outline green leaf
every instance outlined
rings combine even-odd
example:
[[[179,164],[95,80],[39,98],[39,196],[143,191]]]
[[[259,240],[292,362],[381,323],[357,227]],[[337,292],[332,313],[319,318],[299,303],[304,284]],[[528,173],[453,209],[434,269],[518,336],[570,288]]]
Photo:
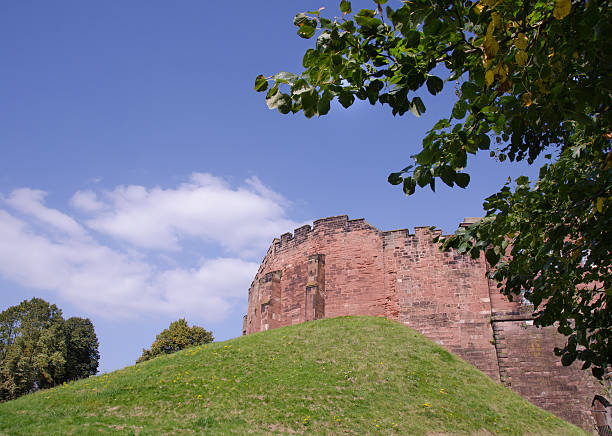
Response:
[[[601,367],[592,367],[591,370],[594,377],[600,380],[602,380],[604,373],[604,369]]]
[[[460,120],[464,118],[466,114],[467,108],[468,110],[468,105],[466,101],[462,99],[459,99],[461,100],[457,101],[453,108],[452,113],[453,118]]]
[[[376,11],[371,9],[362,9],[355,15],[361,17],[371,18],[375,17],[376,13]]]
[[[372,105],[374,105],[378,99],[378,96],[380,91],[384,86],[383,82],[379,80],[372,80],[366,87],[366,93],[369,100]]]
[[[420,41],[421,35],[419,31],[411,29],[406,26],[402,26],[401,31],[405,38],[404,42],[407,48],[414,48],[418,46]]]
[[[282,106],[286,110],[287,104],[291,105],[291,98],[286,94],[284,94],[277,90],[277,92],[273,94],[265,100],[269,109],[274,110],[272,109],[277,109]]]
[[[304,68],[308,68],[313,66],[316,65],[319,58],[320,53],[317,51],[313,49],[308,49],[305,53],[302,62],[302,64]]]
[[[313,26],[309,24],[304,24],[299,27],[297,34],[301,37],[305,39],[308,39],[315,35],[316,27]]]
[[[434,126],[432,130],[441,130],[441,129],[450,127],[450,123],[448,119],[444,118],[444,119],[439,120]]]
[[[477,85],[469,81],[467,81],[462,84],[461,89],[461,94],[462,98],[468,100],[472,100],[476,98],[478,89]]]
[[[279,72],[272,78],[278,82],[284,83],[292,85],[298,78],[296,74],[288,72]]]
[[[528,177],[524,176],[521,176],[516,179],[516,181],[517,185],[521,186],[523,185],[527,185],[529,184],[529,180]]]
[[[310,116],[314,115],[318,102],[318,93],[313,89],[309,91],[300,94],[300,102],[302,106],[302,110],[303,110],[305,114],[310,114]]]
[[[396,173],[391,173],[388,177],[388,182],[393,185],[397,185],[401,183],[402,183],[403,179],[402,174],[404,173],[400,172],[394,172]]]
[[[403,185],[403,191],[406,195],[410,195],[414,194],[416,187],[416,183],[413,177],[406,177],[408,178],[404,178]]]
[[[436,76],[429,76],[426,83],[427,85],[428,91],[433,95],[435,95],[441,91],[442,91],[443,87],[443,80]]]
[[[564,367],[565,366],[570,366],[575,360],[577,356],[573,353],[567,353],[562,356],[561,361]]]
[[[440,167],[440,177],[444,183],[450,187],[453,187],[454,185],[455,172],[453,169],[446,165]]]
[[[343,23],[342,22],[341,28],[350,34],[354,33],[356,31],[356,27],[353,21],[352,20],[348,20]]]
[[[423,112],[424,114],[426,109],[425,106],[420,98],[421,97],[414,97],[411,103],[410,104],[410,109],[413,114],[418,117],[420,117]]]
[[[436,14],[429,14],[425,20],[423,27],[423,34],[430,36],[435,36],[438,32],[442,26],[442,22],[441,22]]]
[[[416,155],[416,160],[419,164],[423,164],[426,165],[432,163],[434,155],[434,150],[432,150],[432,149],[428,147],[423,149],[420,153]]]
[[[357,23],[357,24],[364,28],[375,28],[382,24],[380,20],[367,16],[357,15],[356,14],[354,18]]]
[[[328,113],[330,109],[330,104],[332,97],[329,92],[325,91],[321,97],[318,102],[317,109],[318,114],[319,116],[324,115]]]
[[[425,187],[428,183],[429,184],[432,177],[431,171],[426,167],[418,167],[415,171],[414,176],[416,179],[417,184],[421,187]]]
[[[293,22],[295,26],[300,26],[306,24],[311,20],[306,13],[298,13],[294,18]]]
[[[465,173],[456,173],[454,177],[454,180],[457,185],[462,188],[466,188],[469,184],[470,178],[469,174]]]
[[[485,150],[489,149],[490,145],[490,140],[489,136],[483,133],[476,135],[475,141],[479,149],[484,150]]]
[[[455,154],[451,159],[450,163],[452,167],[456,169],[465,168],[465,167],[467,163],[467,154],[465,150],[458,150]]]
[[[275,94],[278,92],[279,85],[277,84],[275,84],[272,88],[268,89],[267,93],[266,94],[266,100],[270,98]]]
[[[485,253],[485,255],[486,259],[490,266],[495,266],[498,262],[500,258],[500,256],[492,249],[488,249]]]
[[[330,29],[330,31],[333,27],[333,23],[332,20],[322,17],[321,16],[320,21],[321,28]]]
[[[261,75],[256,76],[254,88],[256,92],[261,92],[265,91],[268,87],[268,82],[265,76]]]
[[[354,94],[348,90],[342,89],[338,98],[341,105],[345,108],[346,108],[350,107],[353,103],[355,99]]]
[[[342,0],[340,3],[340,9],[343,14],[348,14],[352,12],[352,9],[351,2],[346,0]]]

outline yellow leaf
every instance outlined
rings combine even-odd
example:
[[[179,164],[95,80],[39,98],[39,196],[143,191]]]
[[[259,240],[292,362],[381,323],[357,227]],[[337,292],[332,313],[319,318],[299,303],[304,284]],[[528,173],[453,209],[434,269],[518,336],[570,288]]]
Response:
[[[514,45],[520,50],[524,50],[527,48],[528,44],[528,39],[524,33],[519,33],[515,40],[514,41]]]
[[[506,80],[509,69],[507,65],[502,62],[500,62],[494,70],[494,73],[500,78],[500,82],[504,82]]]
[[[598,197],[597,200],[597,209],[599,213],[602,213],[603,211],[604,197]]]
[[[519,50],[516,55],[515,58],[516,61],[519,66],[524,66],[526,65],[528,60],[528,56],[526,52],[522,50]]]
[[[499,27],[501,22],[501,18],[499,13],[495,12],[494,11],[491,15],[491,17],[495,26],[495,27]]]
[[[571,0],[557,0],[554,8],[553,13],[554,17],[558,19],[562,19],[566,17],[570,13],[571,9]]]
[[[474,11],[475,9],[476,13],[480,14],[484,8],[484,5],[480,3],[477,3],[474,7]]]
[[[487,86],[490,86],[494,81],[494,73],[492,70],[488,70],[485,75],[485,81]]]
[[[495,56],[499,50],[499,45],[498,43],[492,35],[487,35],[484,40],[484,46],[485,54],[490,58],[496,57]]]
[[[546,94],[549,92],[541,79],[537,79],[535,83],[538,88],[538,89],[542,94]]]
[[[485,5],[491,8],[492,9],[493,9],[503,0],[484,0]]]
[[[486,33],[487,37],[491,36],[493,33],[495,29],[495,23],[496,22],[492,21],[488,24],[487,28],[487,32]]]
[[[521,95],[521,100],[523,104],[527,107],[528,107],[532,104],[532,100],[531,93],[525,93]]]

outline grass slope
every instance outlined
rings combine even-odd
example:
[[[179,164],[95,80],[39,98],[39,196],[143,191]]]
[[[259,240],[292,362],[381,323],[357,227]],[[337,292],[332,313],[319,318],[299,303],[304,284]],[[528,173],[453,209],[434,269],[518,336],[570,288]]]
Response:
[[[131,434],[367,434],[414,435],[437,434],[542,434],[559,435],[584,434],[581,430],[530,404],[460,359],[403,325],[380,318],[345,317],[317,321],[256,334],[186,350],[117,371],[23,397],[0,405],[0,434],[91,434],[108,433]]]

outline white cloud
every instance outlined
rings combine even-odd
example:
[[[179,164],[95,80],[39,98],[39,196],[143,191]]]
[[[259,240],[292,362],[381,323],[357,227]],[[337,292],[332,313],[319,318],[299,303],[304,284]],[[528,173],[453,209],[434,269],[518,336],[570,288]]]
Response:
[[[72,198],[72,205],[90,214],[88,226],[123,242],[121,250],[96,240],[96,236],[73,217],[44,205],[45,192],[26,188],[15,190],[3,201],[20,215],[0,207],[0,276],[24,286],[54,292],[89,314],[115,318],[156,314],[191,317],[211,321],[222,321],[237,305],[246,306],[247,290],[260,264],[248,260],[248,254],[257,252],[260,257],[272,238],[299,225],[285,217],[284,199],[254,178],[247,180],[243,186],[234,189],[221,179],[208,174],[194,174],[189,181],[175,188],[146,188],[142,186],[120,186],[100,196],[91,191],[77,191]],[[218,256],[193,262],[197,267],[185,266],[176,258],[162,265],[152,260],[171,256],[171,250],[180,250],[181,243],[196,238],[217,243]],[[238,254],[230,257],[222,253],[222,249]]]
[[[148,189],[142,186],[120,186],[105,194],[105,203],[95,210],[107,210],[96,214],[85,223],[91,228],[97,231],[126,241],[141,248],[174,251],[179,249],[182,240],[195,238],[219,244],[228,252],[252,255],[261,251],[271,242],[271,238],[300,225],[285,216],[286,199],[264,186],[258,178],[249,178],[242,187],[233,188],[220,178],[208,174],[196,173],[191,176],[190,181],[175,188],[165,189],[158,187]]]
[[[97,195],[93,191],[87,190],[85,191],[77,191],[71,199],[71,204],[72,206],[85,212],[95,212],[99,211],[103,209],[105,205],[97,199]]]
[[[83,228],[72,218],[64,214],[57,210],[45,207],[42,203],[46,195],[45,191],[36,190],[28,188],[21,188],[13,191],[5,201],[11,206],[22,213],[27,214],[35,218],[43,224],[49,225],[56,229],[73,236],[83,236],[85,233]]]

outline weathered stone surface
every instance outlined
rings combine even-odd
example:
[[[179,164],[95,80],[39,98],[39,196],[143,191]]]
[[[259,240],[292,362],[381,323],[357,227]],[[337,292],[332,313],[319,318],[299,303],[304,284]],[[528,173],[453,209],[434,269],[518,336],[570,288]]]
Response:
[[[417,227],[414,234],[401,230],[382,232],[361,219],[350,220],[344,215],[316,220],[313,227],[304,226],[273,241],[249,290],[248,312],[243,321],[243,333],[247,334],[316,319],[350,315],[382,316],[402,322],[467,360],[495,380],[503,383],[533,403],[586,429],[592,430],[593,423],[589,413],[592,397],[601,391],[589,374],[580,371],[578,366],[563,368],[552,350],[564,340],[553,328],[540,329],[533,326],[530,308],[507,300],[486,277],[487,265],[483,257],[475,260],[454,252],[440,252],[433,239],[437,234],[428,227]]]

